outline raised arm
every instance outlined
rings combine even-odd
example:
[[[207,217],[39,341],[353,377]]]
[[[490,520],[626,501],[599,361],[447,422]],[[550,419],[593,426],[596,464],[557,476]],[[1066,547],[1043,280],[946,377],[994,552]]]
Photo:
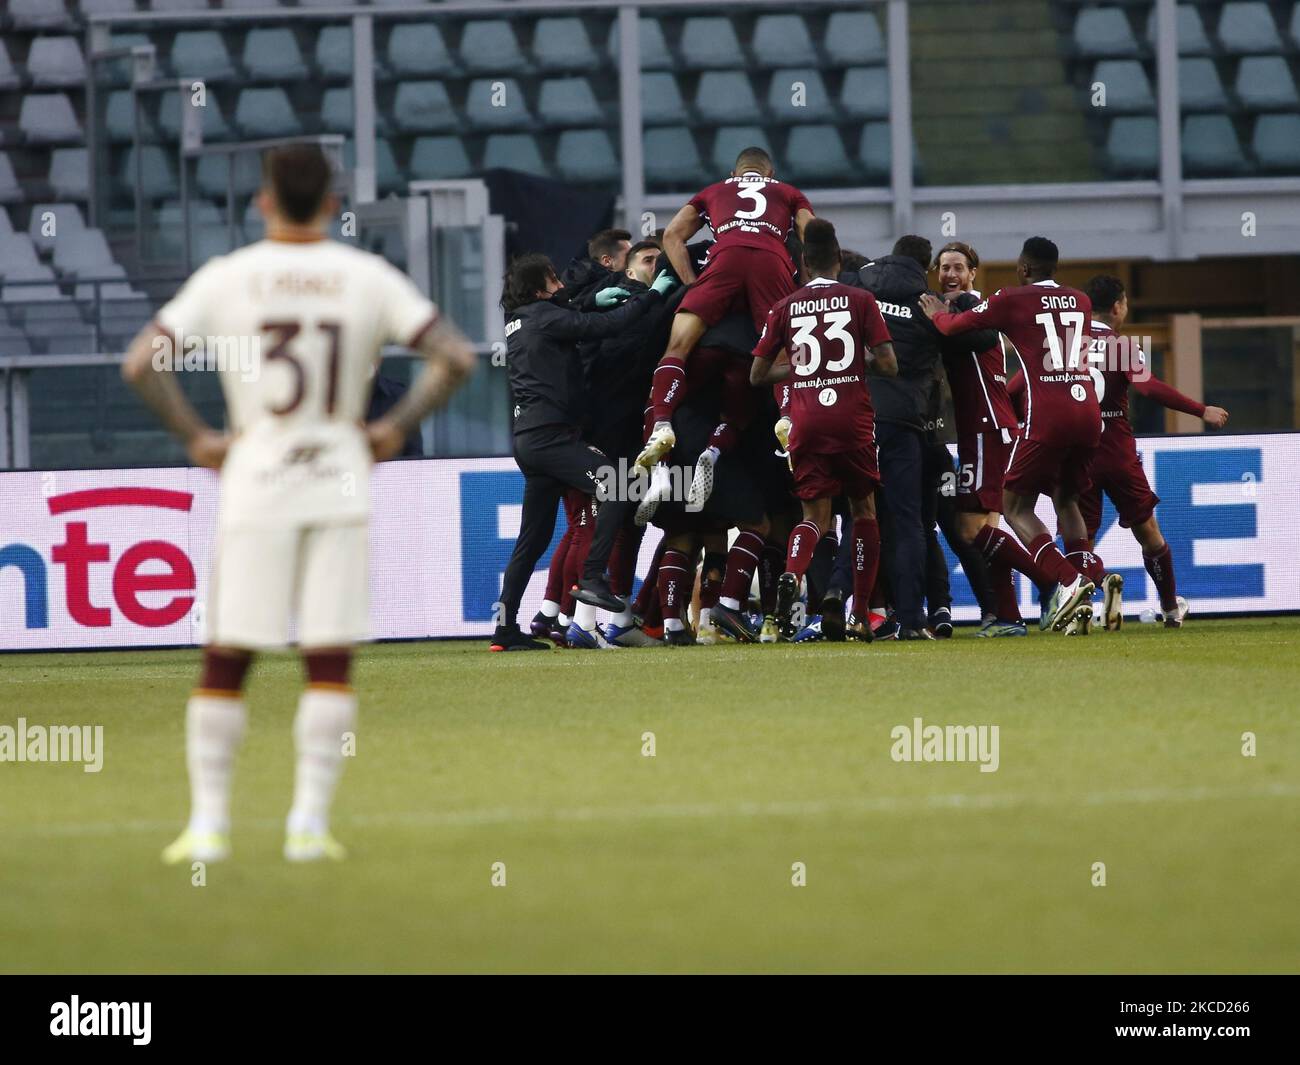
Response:
[[[616,335],[662,301],[678,282],[665,271],[661,271],[648,292],[643,293],[612,310],[600,312],[582,312],[570,309],[558,308],[560,313],[549,316],[542,327],[548,335],[559,339],[576,341],[602,340]]]
[[[986,300],[976,308],[958,313],[949,312],[941,299],[930,293],[923,293],[919,300],[921,308],[937,329],[946,337],[979,329],[998,329],[997,312],[992,300]]]

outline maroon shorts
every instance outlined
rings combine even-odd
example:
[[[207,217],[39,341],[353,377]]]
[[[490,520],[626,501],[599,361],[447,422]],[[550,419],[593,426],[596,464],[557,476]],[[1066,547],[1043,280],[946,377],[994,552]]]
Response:
[[[1109,496],[1117,511],[1120,525],[1126,529],[1141,524],[1151,517],[1160,499],[1151,488],[1131,434],[1116,430],[1109,424],[1089,469],[1091,487],[1080,496],[1079,506],[1090,536],[1094,537],[1101,524],[1102,492]]]
[[[959,511],[978,513],[1001,513],[1003,509],[1003,483],[1014,442],[1018,434],[1018,429],[1000,429],[959,435],[957,444],[958,470],[956,506]]]
[[[1089,467],[1096,450],[1094,446],[1052,445],[1021,436],[1013,443],[1004,480],[1004,488],[1019,495],[1052,495],[1059,490],[1068,495],[1082,495],[1090,487]]]
[[[796,496],[801,500],[809,501],[843,494],[853,498],[862,498],[872,493],[880,484],[877,453],[873,445],[852,450],[831,453],[795,451],[791,453]]]
[[[716,251],[704,270],[686,292],[676,310],[694,313],[709,326],[715,325],[730,312],[749,312],[756,331],[762,333],[768,312],[776,302],[795,291],[792,265],[787,254],[781,250],[733,246]]]

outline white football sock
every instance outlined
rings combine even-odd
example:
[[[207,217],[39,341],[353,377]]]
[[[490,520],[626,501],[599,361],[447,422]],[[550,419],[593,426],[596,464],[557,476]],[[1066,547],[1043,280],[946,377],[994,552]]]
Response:
[[[544,600],[541,605],[541,613],[548,618],[557,618],[560,612],[560,605],[556,602],[548,600]]]
[[[581,628],[588,632],[594,631],[597,618],[597,608],[593,605],[577,601],[572,620]]]
[[[610,623],[619,627],[625,628],[630,627],[634,624],[635,620],[634,616],[630,608],[626,608],[621,612],[614,615],[610,618]]]
[[[571,621],[569,616],[562,613],[558,615],[558,620],[561,627],[567,628]]]
[[[734,611],[739,611],[740,607],[739,599],[731,597],[719,597],[719,603],[723,606]]]
[[[287,826],[289,832],[323,832],[327,830],[330,804],[342,769],[344,733],[356,730],[357,698],[353,691],[310,687],[301,694],[294,724],[295,747],[297,754],[293,802]]]
[[[665,631],[682,631],[684,628],[684,624],[680,618],[664,618],[664,627]]]
[[[225,832],[229,830],[231,785],[235,756],[246,729],[247,713],[245,703],[238,693],[222,696],[195,693],[188,700],[186,716],[186,757],[191,789],[190,829],[199,832]]]

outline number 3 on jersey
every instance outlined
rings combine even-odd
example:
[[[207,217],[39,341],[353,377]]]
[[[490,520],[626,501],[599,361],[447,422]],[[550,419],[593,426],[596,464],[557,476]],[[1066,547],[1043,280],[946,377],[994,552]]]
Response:
[[[855,338],[846,330],[852,316],[851,311],[829,311],[820,317],[813,315],[792,317],[790,323],[794,330],[791,358],[795,373],[800,376],[809,376],[818,370],[821,360],[821,342],[814,331],[819,324],[824,325],[824,339],[841,341],[843,355],[826,363],[825,370],[832,373],[844,370],[853,360],[856,350]]]
[[[267,321],[260,326],[261,333],[271,337],[272,345],[265,355],[268,364],[276,360],[284,360],[292,375],[291,396],[283,404],[267,408],[273,415],[286,416],[298,408],[306,395],[307,375],[302,359],[290,350],[291,343],[303,330],[299,321]],[[327,360],[324,413],[332,415],[336,406],[340,351],[340,323],[332,321],[320,321],[318,329],[327,336],[329,345]]]
[[[1085,316],[1081,311],[1059,312],[1060,325],[1066,330],[1069,343],[1068,357],[1063,355],[1064,347],[1056,325],[1057,316],[1052,313],[1043,313],[1035,316],[1035,322],[1043,327],[1047,344],[1050,369],[1061,370],[1067,367],[1072,370],[1081,368],[1081,356]]]

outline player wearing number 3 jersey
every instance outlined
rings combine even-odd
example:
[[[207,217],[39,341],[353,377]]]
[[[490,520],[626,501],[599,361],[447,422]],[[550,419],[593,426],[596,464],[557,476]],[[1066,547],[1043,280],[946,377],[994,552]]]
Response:
[[[682,398],[689,356],[705,332],[732,311],[749,313],[756,332],[762,329],[769,308],[794,290],[794,266],[784,243],[792,229],[802,239],[804,226],[814,216],[807,198],[795,187],[775,179],[771,157],[761,148],[747,148],[739,154],[731,176],[702,190],[679,211],[665,231],[662,246],[681,282],[691,285],[675,312],[668,347],[653,376],[651,396],[654,423],[645,447],[635,462],[649,469],[673,448],[676,439],[671,426],[672,415]],[[712,228],[716,239],[697,281],[685,243],[706,224]],[[732,407],[724,397],[723,410]]]
[[[854,613],[850,633],[869,641],[868,606],[879,562],[880,542],[873,495],[880,482],[874,436],[874,413],[865,377],[869,372],[892,378],[899,371],[891,337],[872,293],[837,282],[842,260],[833,225],[815,218],[805,229],[804,262],[810,282],[772,307],[754,355],[750,382],[759,386],[788,380],[790,398],[788,447],[797,495],[802,502],[803,518],[790,533],[785,571],[778,583],[777,621],[785,639],[793,637],[792,608],[820,537],[831,530],[833,498],[847,495],[853,517]]]
[[[356,727],[357,699],[348,682],[352,644],[367,637],[369,474],[373,460],[394,457],[421,420],[474,367],[474,349],[405,275],[378,257],[327,239],[326,230],[339,205],[330,191],[332,168],[318,145],[299,143],[268,151],[258,201],[268,238],[202,266],[131,345],[122,372],[169,428],[185,443],[193,464],[222,470],[217,539],[206,604],[207,643],[200,682],[186,706],[186,753],[191,785],[191,814],[186,830],[162,855],[168,863],[216,860],[227,856],[233,762],[247,722],[242,687],[255,650],[287,644],[294,623],[308,678],[293,726],[297,758],[293,800],[286,827],[285,857],[296,862],[343,856],[329,832],[328,813],[347,747]],[[206,349],[215,359],[228,410],[228,433],[208,428],[182,392],[172,371],[183,366],[182,355]],[[401,344],[425,356],[424,371],[386,416],[365,426],[371,382],[383,346]]]
[[[1058,549],[1053,538],[1034,511],[1039,494],[1051,494],[1061,530],[1067,541],[1087,536],[1077,500],[1088,485],[1088,467],[1101,436],[1101,412],[1087,361],[1092,307],[1086,294],[1053,281],[1058,259],[1057,245],[1044,237],[1027,239],[1017,265],[1022,286],[1002,290],[971,310],[951,314],[937,297],[922,297],[922,308],[945,336],[990,327],[1007,335],[1019,352],[1026,375],[1026,425],[1012,449],[1004,482],[1004,513],[1034,562],[1060,585],[1043,613],[1048,626],[1063,631],[1090,600],[1101,569],[1099,559],[1088,557],[1098,572],[1091,576],[1074,567]]]

